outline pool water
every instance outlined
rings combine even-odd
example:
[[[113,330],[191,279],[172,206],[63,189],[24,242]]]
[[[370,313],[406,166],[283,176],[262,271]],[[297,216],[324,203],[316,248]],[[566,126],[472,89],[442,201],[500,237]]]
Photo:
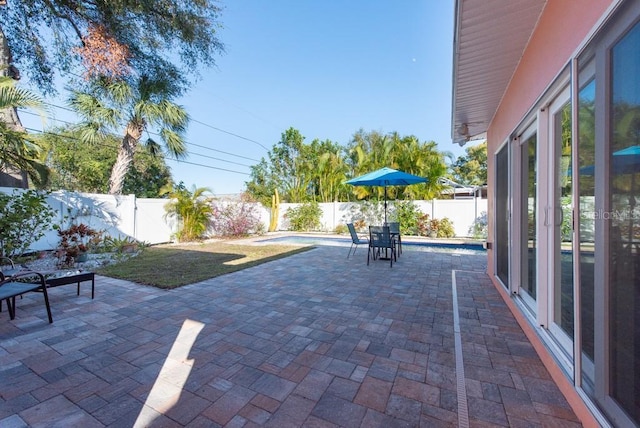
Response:
[[[455,243],[423,242],[407,242],[403,240],[402,245],[403,251],[440,252],[474,255],[485,255],[486,253],[481,244]],[[261,240],[260,243],[278,243],[298,245],[338,246],[347,247],[351,247],[351,239],[347,238],[312,236],[299,236],[291,235]]]

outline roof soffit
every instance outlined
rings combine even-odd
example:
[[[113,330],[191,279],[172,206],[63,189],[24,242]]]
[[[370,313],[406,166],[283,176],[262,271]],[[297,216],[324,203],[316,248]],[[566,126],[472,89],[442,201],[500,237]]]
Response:
[[[463,144],[472,139],[485,138],[487,129],[496,111],[534,30],[547,0],[456,0],[454,39],[452,111],[452,137],[455,143]]]

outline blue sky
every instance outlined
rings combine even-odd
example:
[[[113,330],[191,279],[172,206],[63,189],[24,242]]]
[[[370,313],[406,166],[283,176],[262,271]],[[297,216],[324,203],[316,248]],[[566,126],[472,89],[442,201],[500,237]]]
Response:
[[[242,191],[250,173],[250,167],[266,155],[287,128],[294,127],[310,142],[314,139],[327,139],[346,145],[357,130],[388,132],[396,131],[401,135],[415,135],[422,141],[435,141],[441,150],[451,151],[456,156],[463,154],[464,149],[452,144],[450,135],[453,19],[453,1],[404,0],[400,1],[356,1],[239,0],[222,2],[220,38],[227,50],[218,58],[216,67],[205,71],[189,93],[177,102],[186,108],[193,120],[186,135],[190,154],[185,163],[167,160],[176,182],[183,181],[187,186],[208,187],[216,194],[236,193]]]

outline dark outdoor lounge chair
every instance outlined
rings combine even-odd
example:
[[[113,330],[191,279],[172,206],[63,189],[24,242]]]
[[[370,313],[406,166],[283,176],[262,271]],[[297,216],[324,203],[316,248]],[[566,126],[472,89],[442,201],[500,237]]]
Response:
[[[16,297],[31,291],[37,291],[42,292],[44,299],[48,317],[49,323],[53,323],[49,302],[45,280],[43,275],[39,273],[31,271],[23,271],[14,274],[8,277],[3,277],[0,283],[0,303],[4,300],[6,300],[11,320],[15,319],[16,309]],[[19,282],[18,279],[23,277],[28,278],[32,282]]]
[[[353,253],[354,255],[358,245],[369,245],[369,241],[365,238],[361,238],[357,233],[353,224],[348,222],[347,226],[350,232],[352,243],[347,256],[348,259],[351,254],[351,250],[353,249]]]
[[[25,270],[21,267],[16,268],[15,264],[11,258],[3,256],[0,256],[0,280],[4,280],[6,278],[10,277],[23,270]]]

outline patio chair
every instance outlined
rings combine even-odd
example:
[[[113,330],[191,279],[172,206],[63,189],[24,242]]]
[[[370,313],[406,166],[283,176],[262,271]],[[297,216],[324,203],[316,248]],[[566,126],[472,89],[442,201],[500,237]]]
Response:
[[[4,279],[12,276],[25,269],[20,267],[16,267],[12,259],[4,256],[0,256],[0,280],[4,280]]]
[[[370,226],[370,241],[369,252],[367,262],[367,266],[369,263],[369,257],[372,253],[374,261],[379,257],[382,259],[387,259],[381,257],[381,251],[384,250],[386,255],[390,261],[390,267],[393,267],[393,260],[397,261],[396,246],[396,242],[391,234],[388,226]]]
[[[351,250],[353,249],[353,253],[354,255],[358,245],[369,245],[369,240],[365,238],[360,237],[357,233],[353,224],[348,222],[347,226],[351,235],[352,243],[348,253],[347,258],[348,259],[351,254]]]
[[[396,241],[398,254],[402,255],[402,246],[400,230],[400,226],[399,222],[389,222],[388,225],[392,236]]]
[[[48,317],[49,323],[53,323],[50,307],[45,280],[43,275],[39,273],[31,271],[22,271],[0,281],[0,302],[6,300],[11,320],[15,319],[16,309],[16,297],[31,291],[37,291],[42,292],[44,299]],[[15,281],[21,277],[32,277],[31,282],[21,282]]]

